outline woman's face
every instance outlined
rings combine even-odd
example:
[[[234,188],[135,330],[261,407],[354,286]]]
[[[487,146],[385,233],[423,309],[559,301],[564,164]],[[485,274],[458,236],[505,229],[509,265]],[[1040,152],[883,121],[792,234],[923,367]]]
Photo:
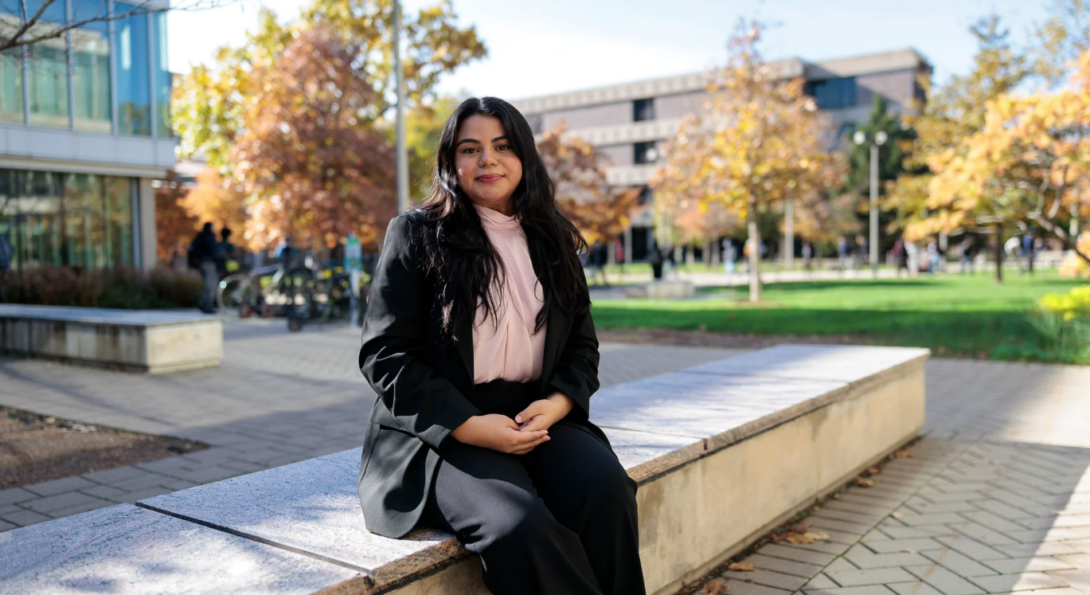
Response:
[[[455,150],[455,164],[459,186],[474,204],[501,212],[506,215],[512,215],[514,211],[512,196],[522,177],[522,163],[514,151],[499,120],[493,116],[474,115],[465,120],[458,131]]]

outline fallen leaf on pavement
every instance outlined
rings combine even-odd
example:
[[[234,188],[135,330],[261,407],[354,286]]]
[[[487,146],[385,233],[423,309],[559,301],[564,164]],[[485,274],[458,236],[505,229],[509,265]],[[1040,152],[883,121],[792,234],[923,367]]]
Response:
[[[910,451],[904,450],[900,450],[895,452],[896,459],[897,458],[910,458],[912,457],[912,453]]]
[[[872,475],[876,475],[881,473],[882,471],[883,470],[879,467],[873,466],[875,467],[869,467],[867,470],[868,473]]]
[[[755,570],[754,566],[750,563],[746,562],[736,562],[732,563],[728,566],[728,570],[732,571],[747,572],[751,572]]]
[[[806,534],[793,533],[789,533],[785,539],[788,543],[799,545],[811,544],[814,540]]]
[[[814,529],[809,531],[806,535],[815,541],[825,541],[830,539],[830,535],[826,532],[819,529]]]
[[[862,487],[872,487],[876,485],[874,481],[870,479],[862,477],[857,477],[854,481],[855,485]]]
[[[919,553],[916,550],[912,549],[904,549],[903,552],[913,554]]]
[[[904,514],[899,512],[895,512],[891,513],[891,516],[895,518],[900,519],[904,517]]]
[[[719,595],[727,591],[727,581],[720,579],[714,579],[703,585],[703,587],[698,593],[710,595]]]
[[[801,524],[795,525],[789,528],[789,531],[793,533],[803,534],[810,530],[812,523]]]

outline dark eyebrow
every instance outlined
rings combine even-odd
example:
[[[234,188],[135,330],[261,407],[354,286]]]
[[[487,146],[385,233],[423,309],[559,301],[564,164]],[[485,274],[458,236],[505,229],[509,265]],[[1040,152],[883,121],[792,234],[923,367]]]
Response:
[[[456,147],[461,145],[464,143],[471,143],[482,144],[478,140],[471,138],[466,138],[459,141],[456,145]],[[507,135],[503,135],[492,139],[492,143],[503,140],[510,140],[505,136]]]

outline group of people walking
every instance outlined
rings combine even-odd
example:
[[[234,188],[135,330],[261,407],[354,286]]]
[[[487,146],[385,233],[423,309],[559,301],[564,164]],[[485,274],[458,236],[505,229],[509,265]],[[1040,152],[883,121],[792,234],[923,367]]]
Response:
[[[210,314],[218,311],[217,289],[220,279],[229,272],[230,265],[237,258],[237,248],[230,240],[232,232],[228,227],[221,228],[218,241],[212,222],[205,222],[190,244],[187,254],[187,263],[189,267],[198,271],[202,276],[204,287],[198,306],[201,311]]]

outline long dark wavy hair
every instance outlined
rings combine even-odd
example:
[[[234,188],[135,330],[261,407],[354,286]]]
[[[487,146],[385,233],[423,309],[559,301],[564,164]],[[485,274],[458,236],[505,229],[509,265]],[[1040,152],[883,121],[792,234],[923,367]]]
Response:
[[[421,237],[425,267],[437,279],[439,300],[444,313],[443,330],[449,337],[461,324],[472,323],[478,305],[483,306],[485,314],[496,319],[498,294],[490,289],[504,290],[505,276],[502,261],[489,240],[470,199],[458,185],[455,160],[458,131],[465,120],[474,115],[495,116],[502,125],[512,150],[522,163],[522,179],[513,193],[514,215],[520,221],[544,296],[544,306],[536,317],[536,333],[545,326],[548,309],[555,304],[568,315],[584,314],[590,307],[589,292],[577,254],[588,246],[578,230],[559,210],[555,198],[555,187],[537,151],[531,128],[523,115],[508,102],[494,97],[468,98],[456,108],[445,124],[437,149],[436,162],[430,196],[414,211],[425,223]]]

